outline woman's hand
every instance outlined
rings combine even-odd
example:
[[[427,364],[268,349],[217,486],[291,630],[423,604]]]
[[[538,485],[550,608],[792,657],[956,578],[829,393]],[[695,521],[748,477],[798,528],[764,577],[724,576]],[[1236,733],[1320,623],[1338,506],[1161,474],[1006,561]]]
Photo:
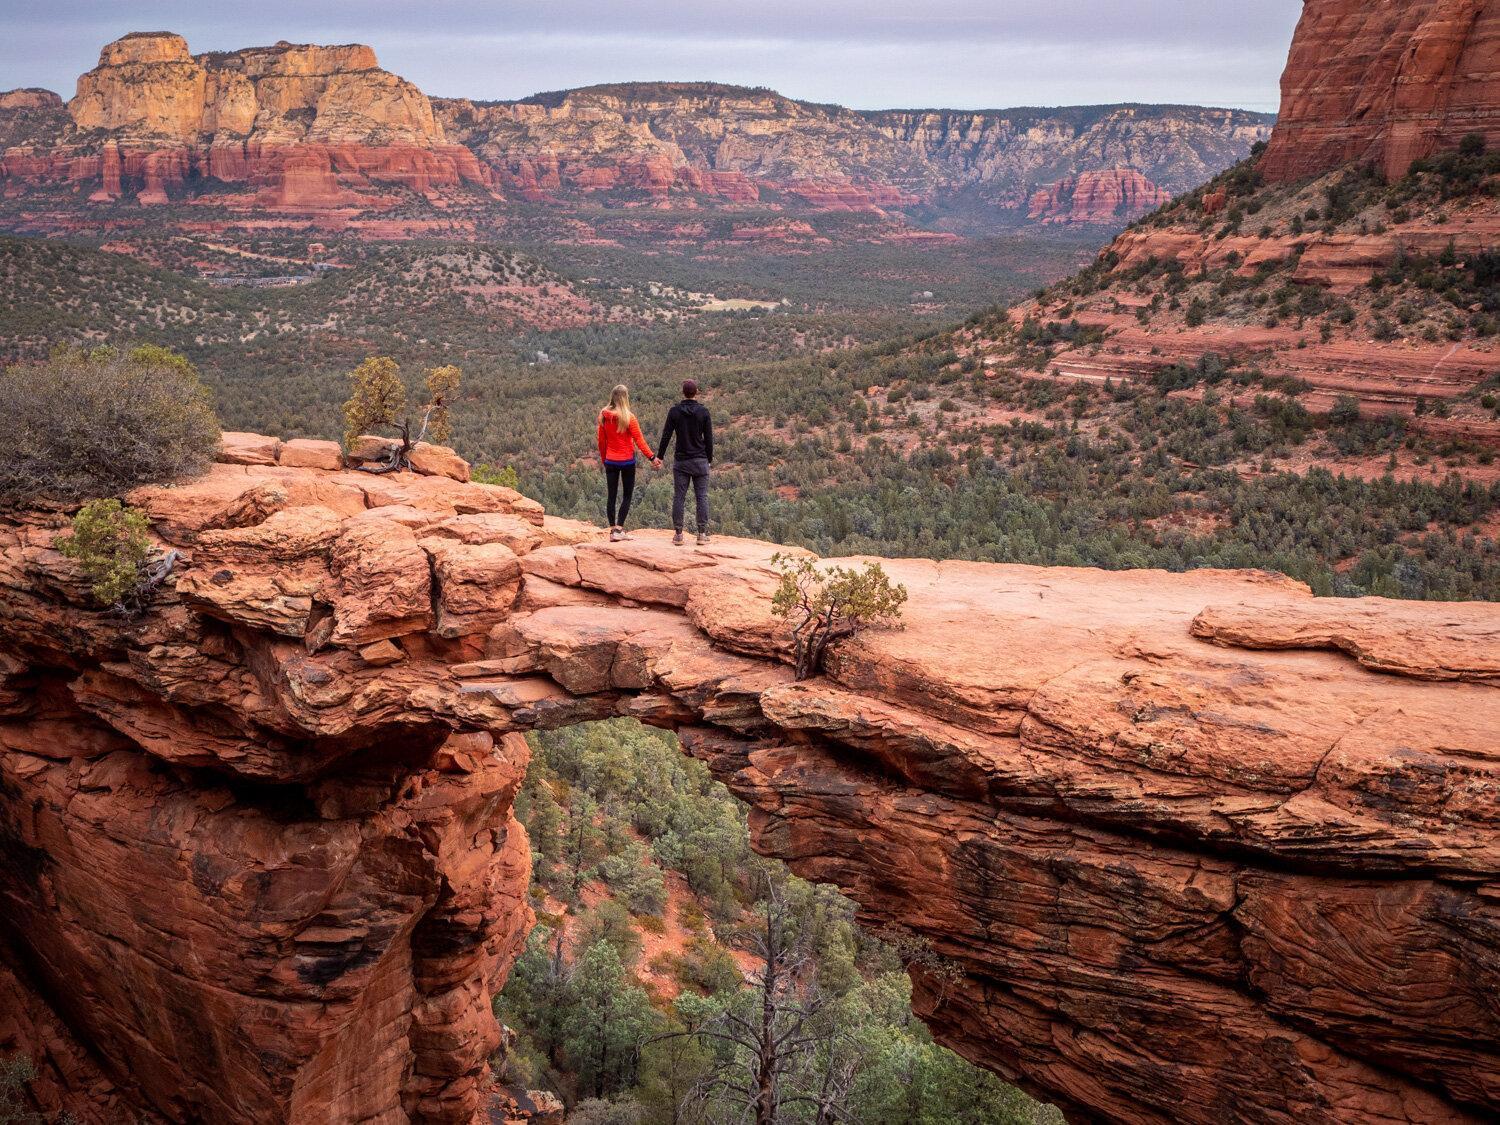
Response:
[[[657,470],[661,470],[664,463],[660,457],[654,457],[651,461],[653,468]]]

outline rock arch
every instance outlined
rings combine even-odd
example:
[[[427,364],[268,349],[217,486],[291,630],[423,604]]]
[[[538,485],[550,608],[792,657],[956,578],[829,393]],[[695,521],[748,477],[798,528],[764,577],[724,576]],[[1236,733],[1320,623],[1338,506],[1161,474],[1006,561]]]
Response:
[[[906,628],[843,643],[822,680],[793,683],[768,603],[770,545],[736,540],[679,550],[651,532],[615,545],[505,489],[466,483],[463,463],[435,455],[425,475],[340,472],[328,446],[230,434],[222,462],[198,482],[135,493],[160,537],[184,553],[173,588],[143,621],[126,623],[90,611],[76,574],[51,545],[64,521],[46,513],[15,513],[0,524],[0,945],[0,1048],[21,1044],[44,1064],[34,1087],[41,1102],[102,1121],[125,1107],[175,1121],[474,1121],[496,1035],[488,1001],[529,927],[527,848],[509,807],[527,761],[522,731],[623,714],[669,728],[750,806],[755,847],[853,896],[865,922],[920,934],[959,972],[952,986],[915,971],[915,1007],[944,1043],[1083,1117],[1138,1121],[1476,1120],[1500,1106],[1500,607],[1316,600],[1300,585],[1260,572],[1126,573],[915,561],[884,563],[911,591]]]

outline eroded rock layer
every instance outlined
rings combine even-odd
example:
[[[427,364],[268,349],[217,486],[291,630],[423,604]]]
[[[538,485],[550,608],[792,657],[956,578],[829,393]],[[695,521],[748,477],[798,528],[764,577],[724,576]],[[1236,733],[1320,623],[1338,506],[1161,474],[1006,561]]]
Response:
[[[286,44],[193,56],[181,35],[137,32],[104,47],[97,67],[81,76],[65,114],[32,91],[17,91],[0,99],[0,139],[8,144],[0,169],[14,191],[26,184],[75,183],[92,186],[94,202],[113,202],[128,192],[142,204],[163,204],[190,180],[252,186],[256,203],[274,207],[317,209],[380,204],[380,199],[362,190],[374,186],[428,193],[467,184],[486,191],[493,178],[468,149],[449,143],[426,95],[413,84],[379,68],[374,52],[362,44],[330,47]]]
[[[56,542],[66,520],[46,513],[13,513],[0,529],[0,926],[16,1013],[0,1018],[0,1046],[37,1057],[39,1100],[100,1122],[125,1105],[170,1121],[474,1121],[496,1032],[488,1003],[527,925],[525,843],[508,810],[526,758],[518,732],[622,714],[680,730],[685,746],[751,805],[755,847],[851,894],[865,923],[921,937],[935,956],[914,967],[917,1011],[951,1047],[1082,1116],[1129,1121],[1479,1121],[1500,1107],[1500,607],[1316,600],[1298,583],[1258,572],[1128,573],[916,561],[883,564],[911,592],[904,627],[838,643],[823,678],[793,682],[782,623],[770,614],[772,545],[736,540],[680,549],[653,532],[613,545],[506,489],[464,482],[461,463],[430,450],[430,475],[343,472],[319,445],[230,434],[222,463],[198,481],[133,495],[180,563],[154,608],[137,622],[95,612]]]
[[[1038,368],[1049,378],[1098,384],[1146,381],[1175,364],[1194,365],[1209,357],[1242,365],[1297,389],[1300,404],[1320,415],[1351,398],[1367,416],[1397,417],[1408,430],[1443,446],[1473,448],[1500,444],[1500,422],[1487,391],[1500,372],[1493,318],[1499,298],[1483,267],[1500,243],[1500,206],[1493,169],[1469,138],[1477,134],[1493,149],[1500,140],[1500,0],[1308,0],[1284,71],[1282,110],[1264,155],[1176,200],[1117,236],[1096,265],[1096,284],[1058,288],[1045,300],[1012,305],[1007,326],[1072,322],[1095,334],[1080,346],[1062,346]],[[1079,213],[1109,211],[1116,199],[1151,189],[1123,171],[1118,179],[1081,177],[1033,197],[1032,217],[1046,223]],[[958,334],[979,361],[1004,371],[1013,336],[983,328]],[[1451,271],[1431,292],[1444,294],[1443,303],[1425,303],[1400,271],[1409,267],[1414,277],[1433,266]],[[1454,176],[1412,163],[1437,155],[1469,162],[1474,183],[1463,186]],[[1464,272],[1476,283],[1467,295],[1448,285]],[[1235,404],[1254,410],[1259,388]],[[1267,291],[1235,304],[1237,294],[1263,288]]]

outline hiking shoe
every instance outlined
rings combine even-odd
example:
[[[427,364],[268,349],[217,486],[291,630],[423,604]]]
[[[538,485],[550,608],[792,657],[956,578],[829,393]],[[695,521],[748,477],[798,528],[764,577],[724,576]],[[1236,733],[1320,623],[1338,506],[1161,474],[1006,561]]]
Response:
[[[697,536],[697,545],[702,546],[710,543],[710,535],[706,532],[700,532]]]
[[[679,546],[684,544],[684,535],[681,530],[677,530],[674,535],[672,541],[673,545],[677,545]]]
[[[617,527],[615,527],[610,529],[609,536],[609,542],[617,542],[624,538],[623,530]]]

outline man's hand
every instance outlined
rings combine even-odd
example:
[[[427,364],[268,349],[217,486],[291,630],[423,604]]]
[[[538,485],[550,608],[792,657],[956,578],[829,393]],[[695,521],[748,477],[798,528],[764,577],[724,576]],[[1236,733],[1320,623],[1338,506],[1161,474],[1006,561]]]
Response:
[[[651,463],[656,470],[662,470],[664,463],[660,457],[655,457]]]

